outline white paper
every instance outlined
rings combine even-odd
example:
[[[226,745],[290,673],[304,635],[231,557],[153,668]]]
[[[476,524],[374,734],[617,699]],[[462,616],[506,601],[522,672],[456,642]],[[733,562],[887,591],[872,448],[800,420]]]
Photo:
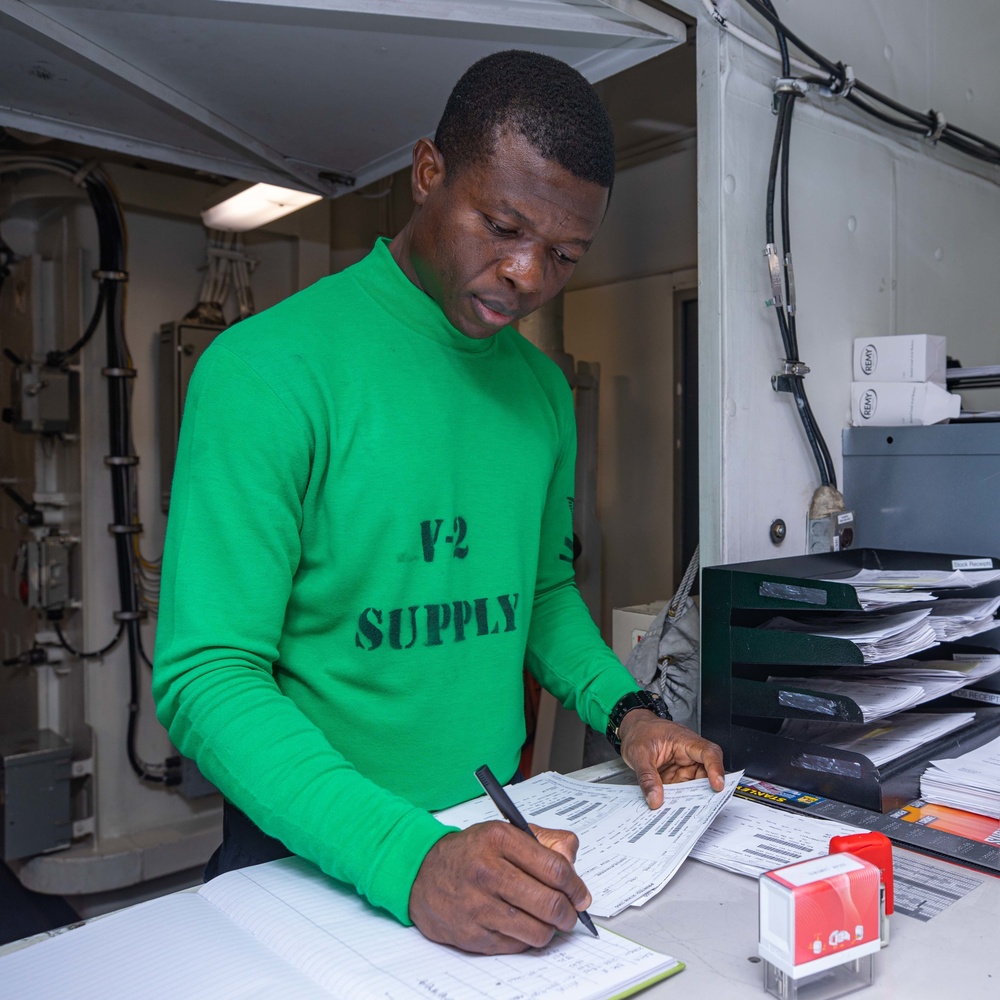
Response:
[[[842,672],[835,676],[817,674],[806,677],[769,677],[767,682],[783,689],[794,689],[844,696],[855,702],[862,713],[863,721],[867,723],[920,704],[928,699],[927,691],[921,684],[909,683],[869,676],[846,678]],[[832,703],[826,712],[820,698],[813,698],[816,704],[808,705],[812,710],[833,716],[837,713]],[[795,691],[782,700],[790,707],[807,707],[795,702]]]
[[[622,992],[678,965],[676,960],[652,951],[603,928],[596,940],[583,927],[557,936],[544,948],[507,956],[472,955],[428,941],[415,927],[406,927],[299,858],[288,858],[222,875],[195,893],[178,893],[106,916],[79,928],[0,958],[0,992],[5,1000],[179,1000],[312,1000],[330,996],[343,1000],[414,1000],[439,997],[451,1000],[564,1000],[569,996],[599,999]]]
[[[590,783],[549,772],[507,787],[508,794],[528,821],[542,827],[572,830],[581,842],[575,868],[590,891],[594,901],[588,909],[592,916],[609,917],[632,905],[638,906],[662,890],[730,798],[743,772],[727,774],[725,790],[714,792],[705,778],[664,786],[664,806],[651,812],[638,786]],[[485,796],[437,814],[441,821],[464,829],[476,823],[499,818],[495,807]]]
[[[975,712],[950,712],[946,713],[900,713],[870,724],[817,722],[808,720],[786,720],[779,731],[780,735],[803,742],[833,747],[861,754],[878,767],[974,721],[976,717]]]
[[[836,615],[810,615],[794,620],[779,616],[766,621],[761,627],[766,629],[809,633],[814,635],[847,640],[854,643],[862,654],[865,663],[879,663],[901,658],[934,646],[938,643],[937,634],[929,622],[930,608],[925,608],[889,614],[877,615],[849,612]]]
[[[959,757],[933,761],[921,777],[921,796],[928,801],[1000,819],[1000,737]]]
[[[829,853],[829,842],[832,837],[862,832],[859,828],[838,822],[800,814],[733,797],[690,853],[693,858],[738,874],[757,877],[767,871]]]

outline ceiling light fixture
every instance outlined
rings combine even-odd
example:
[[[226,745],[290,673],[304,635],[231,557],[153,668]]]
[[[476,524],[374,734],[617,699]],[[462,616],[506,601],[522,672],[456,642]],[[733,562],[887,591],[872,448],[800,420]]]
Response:
[[[243,188],[220,202],[204,210],[201,214],[204,225],[208,228],[222,231],[241,232],[257,228],[318,201],[323,197],[314,193],[284,188],[264,183],[257,183],[248,188]]]

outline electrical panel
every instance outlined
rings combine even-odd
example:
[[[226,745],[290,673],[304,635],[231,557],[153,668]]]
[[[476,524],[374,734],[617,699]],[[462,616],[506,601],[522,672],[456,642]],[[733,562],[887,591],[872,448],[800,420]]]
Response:
[[[20,433],[57,434],[75,432],[79,410],[78,372],[68,368],[58,368],[34,362],[21,362],[13,366],[11,390],[11,406],[3,411],[3,419]]]
[[[2,859],[6,861],[22,858],[69,846],[72,832],[70,789],[71,769],[71,746],[65,739],[50,730],[42,729],[27,733],[0,737],[0,835],[2,839]]]
[[[161,507],[164,513],[169,511],[170,494],[182,413],[188,385],[196,363],[212,341],[224,327],[180,322],[163,324],[160,329],[159,348],[159,408]]]

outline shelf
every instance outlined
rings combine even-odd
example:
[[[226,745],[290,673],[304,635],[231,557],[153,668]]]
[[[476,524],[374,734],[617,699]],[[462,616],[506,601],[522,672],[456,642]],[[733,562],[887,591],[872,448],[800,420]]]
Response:
[[[863,549],[705,568],[702,578],[702,734],[723,746],[727,766],[782,786],[883,813],[919,796],[919,775],[929,759],[964,752],[1000,734],[1000,708],[968,702],[961,707],[977,712],[976,722],[879,768],[860,754],[783,737],[776,731],[782,719],[863,722],[861,710],[852,699],[839,695],[765,683],[770,673],[788,674],[788,667],[797,667],[800,675],[816,669],[864,666],[861,650],[847,640],[756,627],[775,614],[860,612],[861,608],[853,586],[819,578],[851,577],[862,568],[952,570],[952,561],[974,556]],[[972,652],[993,649],[999,631],[974,636],[969,645],[946,644],[923,654],[932,657],[959,648]],[[973,589],[938,593],[970,597],[999,593],[996,583]],[[941,703],[953,705],[951,697]]]

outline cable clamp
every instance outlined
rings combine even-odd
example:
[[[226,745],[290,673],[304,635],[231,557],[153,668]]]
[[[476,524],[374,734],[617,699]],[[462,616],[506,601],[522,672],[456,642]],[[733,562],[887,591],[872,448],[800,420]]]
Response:
[[[143,609],[132,611],[116,611],[112,613],[113,619],[118,622],[143,621],[147,618],[147,611]]]
[[[811,369],[803,362],[796,360],[783,359],[783,365],[781,375],[796,377],[802,377],[809,373]]]
[[[937,143],[947,126],[947,122],[945,118],[940,112],[930,109],[927,114],[934,118],[935,123],[934,127],[925,134],[925,137],[933,143]]]
[[[783,359],[783,365],[781,373],[772,376],[771,381],[772,387],[775,392],[781,392],[796,393],[803,377],[810,372],[809,367],[802,362]]]
[[[74,184],[83,187],[91,173],[95,172],[100,166],[99,161],[95,160],[91,160],[81,166],[79,170],[72,175],[71,179]]]
[[[820,93],[827,97],[836,97],[847,98],[852,91],[857,81],[853,67],[838,61],[837,68],[837,73],[832,75],[828,84],[820,88]]]
[[[101,369],[101,374],[110,378],[135,378],[137,375],[137,370],[133,368],[113,367],[106,367]]]
[[[99,270],[92,271],[92,277],[97,280],[113,281],[120,282],[127,282],[129,278],[128,272],[121,270]]]
[[[776,78],[773,89],[775,94],[782,93],[792,93],[803,98],[808,92],[809,86],[806,81],[799,78]]]
[[[108,527],[109,532],[116,535],[132,535],[142,533],[143,527],[140,522],[135,524],[109,524]]]
[[[139,464],[139,456],[133,455],[113,455],[104,457],[104,463],[108,466],[135,466]]]
[[[767,260],[772,291],[772,298],[766,301],[766,305],[781,308],[783,304],[781,268],[776,246],[772,242],[765,245],[764,253]]]

